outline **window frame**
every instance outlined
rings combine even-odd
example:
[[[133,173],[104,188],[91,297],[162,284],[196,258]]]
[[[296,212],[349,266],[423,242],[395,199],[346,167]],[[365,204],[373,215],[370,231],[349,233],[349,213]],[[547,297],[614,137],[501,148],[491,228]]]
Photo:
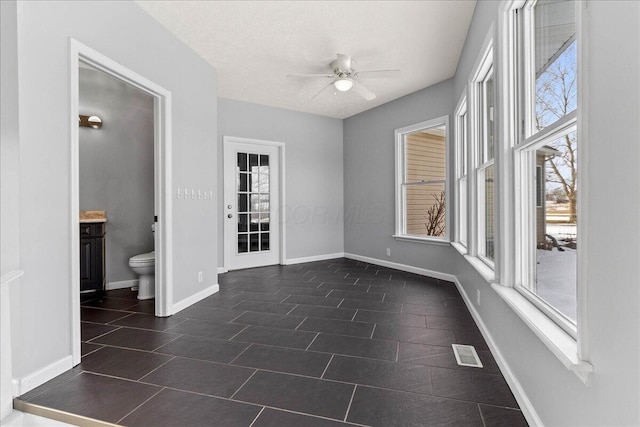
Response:
[[[535,93],[536,89],[534,60],[535,48],[535,38],[533,21],[535,0],[528,0],[517,9],[515,23],[516,47],[520,55],[517,69],[520,74],[519,85],[516,89],[521,103],[519,122],[523,129],[519,132],[520,138],[513,144],[513,162],[515,171],[514,188],[515,203],[519,206],[521,214],[516,216],[515,244],[519,249],[516,262],[519,266],[515,277],[514,288],[574,339],[578,339],[577,318],[575,323],[560,311],[537,295],[531,288],[535,280],[536,269],[535,220],[536,201],[535,176],[535,151],[538,147],[578,130],[578,108],[538,131],[535,128]],[[581,182],[579,172],[576,179]],[[581,287],[577,279],[576,288]],[[578,310],[578,302],[576,298],[576,309]],[[576,13],[579,8],[576,3]]]
[[[568,333],[543,306],[534,303],[516,288],[515,284],[521,275],[522,252],[527,248],[520,239],[521,221],[526,209],[522,204],[523,198],[514,180],[522,179],[522,160],[517,157],[524,153],[525,145],[515,148],[519,144],[534,144],[559,129],[543,129],[535,135],[526,138],[528,129],[533,125],[532,121],[523,122],[525,116],[535,118],[530,112],[536,105],[523,100],[522,86],[527,83],[522,71],[523,57],[520,46],[522,34],[518,33],[516,23],[520,11],[525,5],[531,7],[534,2],[523,0],[505,0],[501,5],[498,17],[496,72],[498,76],[497,83],[498,124],[497,173],[510,178],[500,183],[500,218],[504,218],[499,227],[503,252],[498,256],[500,278],[491,285],[493,289],[567,369],[573,372],[585,385],[589,385],[594,368],[589,361],[589,346],[587,330],[586,259],[588,236],[586,209],[588,194],[584,189],[588,187],[586,170],[588,162],[589,142],[580,117],[586,117],[588,108],[584,83],[587,79],[583,69],[585,32],[583,28],[583,14],[587,5],[576,1],[577,79],[577,109],[555,125],[567,128],[574,126],[580,146],[580,159],[578,166],[581,192],[577,202],[579,244],[577,252],[577,325],[575,334]],[[531,207],[535,204],[535,182],[533,188]],[[531,88],[535,88],[535,75]]]
[[[396,240],[401,240],[440,244],[450,244],[450,238],[451,220],[450,173],[449,159],[451,158],[451,152],[449,132],[449,116],[447,115],[406,126],[394,130],[395,151],[395,233],[393,236]],[[405,233],[406,215],[406,195],[404,189],[405,183],[406,169],[405,136],[418,131],[432,128],[440,126],[445,126],[445,183],[445,231],[444,236],[440,237],[430,236],[418,236]]]
[[[536,193],[534,176],[535,172],[535,150],[546,143],[562,137],[578,129],[576,112],[573,112],[541,131],[515,145],[513,149],[514,157],[514,165],[516,172],[514,183],[516,205],[520,206],[521,215],[516,217],[516,231],[515,236],[516,246],[520,248],[519,256],[516,260],[516,264],[527,267],[519,269],[514,282],[514,288],[572,337],[577,339],[577,325],[572,322],[563,314],[532,291],[529,287],[534,280],[536,271],[535,262],[535,227]],[[577,288],[580,283],[576,283]]]
[[[497,152],[497,127],[495,123],[497,109],[496,104],[497,96],[493,52],[493,27],[491,27],[476,66],[469,83],[468,109],[470,113],[469,134],[470,157],[468,170],[473,182],[468,187],[471,193],[468,201],[472,217],[468,233],[470,240],[470,255],[481,261],[483,265],[491,271],[491,280],[495,279],[495,273],[498,255],[499,239],[498,229],[496,188],[494,184],[494,224],[494,259],[488,258],[482,245],[485,245],[485,195],[484,180],[481,179],[487,168],[493,167],[494,173],[494,182],[497,183],[497,175],[495,156]],[[493,78],[493,101],[494,137],[493,158],[484,160],[487,152],[486,141],[486,128],[484,124],[485,110],[482,105],[485,99],[484,86],[489,78]]]
[[[455,113],[455,180],[456,184],[455,217],[455,236],[454,240],[466,250],[469,243],[469,229],[468,222],[470,217],[469,212],[468,196],[469,192],[469,154],[470,150],[469,143],[469,113],[467,103],[466,87],[465,91],[459,101]]]

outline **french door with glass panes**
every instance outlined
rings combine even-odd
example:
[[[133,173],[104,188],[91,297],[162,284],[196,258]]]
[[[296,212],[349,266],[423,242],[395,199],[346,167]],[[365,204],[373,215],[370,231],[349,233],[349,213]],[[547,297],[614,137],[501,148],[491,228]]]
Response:
[[[223,209],[224,231],[224,267],[231,270],[276,264],[280,264],[280,230],[279,211],[280,197],[279,168],[280,146],[258,142],[238,142],[231,138],[224,138],[224,202]]]

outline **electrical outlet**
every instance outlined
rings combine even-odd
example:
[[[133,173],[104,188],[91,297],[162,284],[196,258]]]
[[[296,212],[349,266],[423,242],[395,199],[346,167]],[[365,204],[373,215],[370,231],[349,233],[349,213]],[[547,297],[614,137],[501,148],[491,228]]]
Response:
[[[202,283],[203,279],[203,274],[202,272],[198,272],[198,283]]]
[[[386,248],[386,255],[389,256],[390,256],[390,248]]]
[[[478,288],[477,290],[477,305],[480,306],[481,304],[481,292]]]

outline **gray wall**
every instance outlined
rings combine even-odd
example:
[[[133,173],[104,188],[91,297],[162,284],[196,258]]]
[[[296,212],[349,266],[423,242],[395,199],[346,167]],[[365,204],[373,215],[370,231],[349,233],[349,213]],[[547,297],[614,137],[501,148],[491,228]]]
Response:
[[[453,80],[441,83],[411,94],[344,120],[345,226],[345,252],[450,274],[454,272],[453,249],[446,245],[398,241],[391,236],[395,233],[395,190],[394,129],[451,114],[454,104],[452,92]],[[386,248],[390,249],[391,256],[386,256]]]
[[[105,210],[108,218],[106,240],[106,282],[114,282],[138,279],[136,275],[129,266],[128,260],[132,256],[153,250],[154,244],[151,228],[154,214],[154,115],[153,97],[98,70],[80,68],[79,110],[82,115],[98,115],[103,121],[103,127],[99,130],[81,127],[79,134],[79,187],[80,191],[79,204],[81,210]]]
[[[0,277],[20,267],[20,250],[19,165],[20,158],[19,146],[18,93],[17,41],[17,12],[16,1],[0,1]],[[20,278],[9,284],[9,291],[11,322],[11,357],[15,362],[17,355],[21,355],[21,342],[16,338],[20,332],[20,326],[17,322],[20,308]],[[2,377],[0,381],[0,419],[4,418],[12,408],[10,396],[5,393],[11,393],[11,378]],[[11,361],[6,356],[5,338],[3,335],[1,344],[2,358],[0,369],[2,376],[11,374],[5,370]],[[2,298],[8,295],[2,290]],[[6,324],[1,325],[4,334]],[[3,307],[6,301],[2,301]],[[6,316],[6,312],[0,315]]]
[[[69,98],[70,94],[69,37],[74,38],[172,92],[172,127],[173,195],[179,186],[215,190],[217,175],[215,70],[207,63],[132,2],[18,2],[18,51],[20,136],[20,260],[24,275],[21,288],[21,304],[18,317],[20,349],[14,360],[14,375],[21,378],[71,355],[70,285],[72,272],[70,268],[70,218],[78,214],[70,211]],[[174,244],[173,263],[174,304],[217,282],[217,229],[209,225],[218,221],[215,200],[178,200],[174,198],[173,213]],[[197,282],[197,271],[203,271],[204,283]]]
[[[218,180],[219,208],[223,208],[222,136],[231,136],[283,142],[286,148],[286,170],[285,181],[286,203],[286,258],[291,259],[339,253],[343,252],[343,156],[342,147],[343,133],[342,120],[221,98],[218,101]],[[223,241],[219,239],[219,263],[222,267]],[[218,233],[223,236],[221,220]]]
[[[0,251],[0,276],[19,268],[19,148],[18,93],[17,40],[17,13],[15,1],[0,2],[1,35],[0,40],[0,91],[1,95],[0,114],[0,189],[0,233],[2,237]]]

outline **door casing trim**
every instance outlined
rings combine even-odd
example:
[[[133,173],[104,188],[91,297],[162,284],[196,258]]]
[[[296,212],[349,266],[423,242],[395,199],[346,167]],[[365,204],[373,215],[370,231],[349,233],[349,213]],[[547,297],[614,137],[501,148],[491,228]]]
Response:
[[[80,278],[78,273],[80,268],[79,243],[79,129],[78,123],[79,107],[79,61],[84,62],[108,74],[114,78],[129,84],[154,97],[154,203],[158,219],[155,236],[156,242],[156,288],[155,315],[162,317],[172,315],[173,290],[172,161],[172,97],[171,92],[91,48],[70,37],[70,113],[69,117],[70,135],[70,246],[71,250],[70,259],[71,285],[70,295],[71,303],[71,353],[74,366],[80,363],[81,358],[80,289]]]

